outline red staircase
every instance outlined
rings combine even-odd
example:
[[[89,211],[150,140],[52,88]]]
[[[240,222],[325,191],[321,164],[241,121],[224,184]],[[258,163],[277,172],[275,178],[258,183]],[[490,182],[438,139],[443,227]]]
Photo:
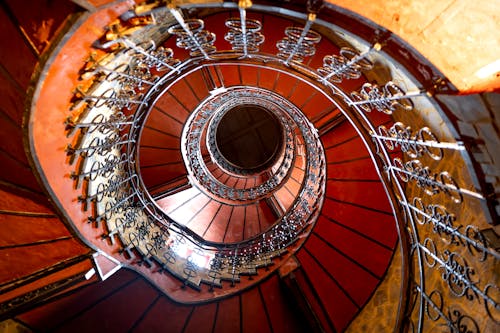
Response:
[[[278,207],[289,207],[299,193],[304,176],[305,161],[302,155],[297,157],[290,176],[279,191],[271,197],[244,205],[217,200],[189,183],[180,148],[183,127],[190,113],[217,87],[252,86],[268,89],[286,97],[304,112],[319,130],[327,159],[327,181],[325,202],[318,221],[303,247],[296,254],[299,266],[287,279],[294,278],[294,289],[284,292],[277,272],[254,286],[251,277],[242,277],[238,294],[223,298],[218,296],[232,293],[229,284],[223,286],[230,291],[219,291],[204,285],[199,292],[185,287],[183,282],[159,270],[151,272],[147,262],[130,260],[134,267],[164,288],[179,294],[187,294],[188,304],[175,303],[138,274],[124,268],[105,281],[75,288],[67,293],[58,295],[15,318],[36,330],[60,332],[93,330],[150,332],[159,330],[171,332],[302,332],[307,330],[301,313],[292,305],[297,300],[286,298],[298,291],[312,320],[309,324],[330,332],[342,331],[366,303],[384,276],[397,242],[397,236],[391,207],[367,149],[357,133],[330,101],[306,83],[286,73],[263,67],[258,68],[237,64],[220,66],[217,71],[195,72],[179,81],[156,101],[144,126],[140,143],[139,163],[143,182],[159,207],[174,220],[210,242],[233,243],[254,237],[269,229],[284,212]],[[0,209],[0,218],[7,217],[4,226],[16,237],[1,239],[0,250],[5,276],[0,275],[0,287],[36,275],[39,270],[79,258],[86,256],[90,249],[82,244],[67,230],[47,202],[42,205],[16,194],[9,187],[3,194]],[[13,115],[2,112],[2,126],[17,145],[0,146],[0,155],[11,170],[19,170],[12,183],[42,192],[35,182],[22,149],[20,109]],[[252,13],[248,15],[264,22],[266,40],[262,52],[275,53],[274,45],[281,39],[285,28],[296,22],[266,14]],[[240,177],[227,173],[216,164],[209,163],[209,170],[221,183],[238,188],[250,188],[267,181],[267,174]],[[234,11],[209,16],[204,23],[214,32],[223,36],[225,18],[238,14]],[[320,68],[323,55],[338,53],[338,48],[324,39],[308,65]],[[365,82],[364,78],[344,82],[341,87],[352,92]],[[380,124],[391,125],[389,116],[377,112]],[[15,273],[9,268],[25,257],[30,257],[33,262],[15,266]],[[231,47],[221,38],[216,42],[219,49]],[[96,240],[102,235],[102,230],[89,231]],[[173,37],[165,45],[175,48]],[[215,301],[207,301],[212,294],[220,298]],[[202,297],[206,302],[194,305]],[[209,75],[213,86],[206,84]],[[29,223],[29,232],[24,228]]]

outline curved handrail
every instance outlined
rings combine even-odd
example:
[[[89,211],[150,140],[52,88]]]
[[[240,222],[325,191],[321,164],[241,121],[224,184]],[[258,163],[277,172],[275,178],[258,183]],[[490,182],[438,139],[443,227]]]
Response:
[[[471,267],[462,261],[464,256],[474,256],[475,252],[482,253],[482,261],[491,258],[498,260],[498,253],[489,249],[486,240],[473,224],[463,228],[454,224],[455,218],[452,212],[460,212],[460,207],[455,205],[463,202],[486,201],[484,197],[467,184],[467,178],[456,179],[446,171],[435,171],[438,161],[464,149],[462,142],[440,142],[428,125],[415,129],[422,135],[412,137],[399,125],[388,130],[372,123],[368,114],[374,111],[391,115],[402,124],[400,113],[411,112],[431,96],[421,88],[408,92],[397,83],[390,81],[382,85],[366,84],[358,91],[347,93],[333,83],[331,79],[355,77],[364,71],[369,71],[373,59],[382,56],[382,44],[376,43],[366,51],[345,50],[338,56],[324,57],[324,66],[315,70],[299,62],[302,58],[313,55],[311,42],[319,40],[311,38],[310,30],[314,17],[308,16],[304,28],[297,28],[288,34],[288,39],[282,45],[281,56],[255,53],[254,45],[245,44],[245,29],[233,31],[233,39],[239,43],[233,51],[216,51],[206,33],[202,44],[189,34],[190,25],[179,25],[173,33],[182,35],[184,46],[192,52],[193,57],[183,62],[173,62],[169,73],[159,80],[173,80],[164,85],[154,84],[165,89],[195,70],[198,66],[226,65],[233,63],[243,66],[264,66],[283,73],[292,73],[296,77],[319,91],[343,112],[368,148],[390,201],[397,223],[401,249],[403,254],[402,291],[409,296],[401,302],[397,329],[414,325],[410,317],[415,309],[409,304],[411,293],[416,293],[419,303],[416,326],[419,331],[431,321],[441,320],[452,329],[456,329],[464,318],[470,318],[462,313],[444,309],[442,292],[427,285],[425,272],[434,270],[436,261],[446,273],[441,278],[457,296],[484,303],[488,318],[495,320],[491,308],[498,310],[498,303],[492,293],[499,288],[488,282],[483,289],[478,287],[479,281],[464,272],[470,272]],[[129,177],[135,187],[142,188],[135,159],[123,161],[120,146],[115,146],[114,153],[120,158],[104,161],[92,156],[87,157],[92,164],[88,172],[83,165],[82,171],[73,176],[77,179],[93,174],[96,179],[115,169],[122,174],[125,161],[129,166]],[[126,106],[140,109],[151,101],[148,96],[140,99],[130,99],[126,92],[118,95],[108,95],[104,89],[97,95],[80,96],[80,100],[105,104],[109,101],[112,107]],[[139,192],[132,207],[139,202],[151,216],[160,220],[173,231],[188,232],[157,212],[146,193]],[[123,212],[123,202],[135,193],[124,191],[116,202],[120,205],[115,209],[110,207],[109,200],[102,208],[105,215],[98,220],[104,220],[115,211]],[[455,251],[441,250],[435,244],[433,238],[449,237]],[[96,141],[88,146],[71,147],[70,154],[83,154],[87,151],[96,151],[100,144]],[[137,156],[136,138],[122,137],[122,142],[128,141],[128,156]],[[226,245],[217,249],[229,251],[224,259],[239,255],[242,243],[234,247]],[[393,158],[391,154],[397,145],[404,147],[401,158]],[[125,125],[132,128],[146,118],[139,112],[134,123]],[[434,229],[421,236],[422,226],[433,223]],[[428,204],[423,201],[432,200],[437,196],[444,196],[446,200]],[[318,215],[319,206],[307,213],[313,219]],[[409,270],[413,259],[417,264],[417,273]],[[439,149],[439,153],[430,155],[428,147]],[[136,247],[138,235],[128,242]],[[429,307],[438,313],[437,317],[429,315]],[[275,246],[272,236],[265,246]],[[433,161],[428,165],[423,164],[429,155]],[[444,129],[440,135],[450,140],[449,136]],[[419,223],[419,216],[425,217],[427,223]],[[152,88],[145,96],[159,92]],[[409,76],[405,79],[411,83],[413,78]],[[193,242],[201,241],[192,235]],[[186,265],[190,273],[194,267]],[[245,253],[239,258],[245,258],[249,253]],[[148,221],[154,229],[154,221]],[[146,249],[149,255],[154,249]],[[430,265],[428,257],[434,259]],[[293,209],[301,208],[294,204]],[[215,248],[217,244],[208,243]]]

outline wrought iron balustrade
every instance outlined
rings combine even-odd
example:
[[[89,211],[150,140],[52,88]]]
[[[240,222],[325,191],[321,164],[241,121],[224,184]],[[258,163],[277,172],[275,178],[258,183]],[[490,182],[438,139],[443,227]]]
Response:
[[[389,57],[378,42],[364,40],[351,33],[349,38],[364,46],[364,50],[340,48],[339,53],[324,57],[320,68],[312,68],[301,62],[307,57],[314,57],[323,37],[312,29],[323,22],[313,13],[283,12],[306,19],[303,28],[290,27],[285,30],[285,38],[278,42],[276,54],[258,53],[265,40],[262,22],[245,17],[252,5],[225,3],[214,8],[238,9],[241,17],[226,20],[226,38],[232,50],[217,50],[215,34],[208,32],[202,19],[186,19],[179,8],[167,8],[177,22],[166,27],[177,39],[177,47],[188,50],[191,56],[184,60],[174,59],[174,51],[155,44],[140,44],[120,35],[116,41],[119,47],[109,53],[117,63],[96,64],[91,72],[95,79],[92,93],[77,92],[74,100],[87,103],[85,115],[70,118],[67,123],[68,133],[79,136],[79,145],[68,146],[68,153],[80,159],[79,168],[70,177],[86,184],[80,200],[95,207],[95,212],[90,218],[91,222],[106,223],[108,233],[102,237],[122,244],[122,253],[128,257],[136,257],[147,265],[157,264],[195,289],[202,283],[222,287],[222,281],[238,282],[240,274],[257,274],[257,268],[270,265],[314,225],[322,206],[325,191],[326,165],[321,139],[308,119],[293,105],[275,93],[254,87],[217,87],[187,121],[181,147],[187,168],[195,185],[217,198],[239,202],[255,200],[275,191],[286,178],[294,157],[300,150],[290,133],[296,126],[302,135],[306,162],[305,177],[295,201],[273,227],[256,237],[234,244],[219,244],[206,241],[172,219],[156,205],[143,182],[137,160],[141,131],[155,97],[192,73],[212,67],[237,65],[264,68],[289,75],[314,88],[340,110],[356,129],[368,148],[390,199],[398,225],[401,247],[408,271],[403,270],[402,279],[409,284],[403,286],[398,327],[409,331],[427,331],[444,324],[451,332],[483,331],[499,324],[499,293],[497,272],[499,253],[490,247],[481,230],[492,217],[479,207],[488,200],[473,183],[474,171],[466,168],[470,165],[463,141],[453,136],[454,130],[436,123],[451,124],[425,87],[404,72],[386,82],[365,83],[356,91],[344,91],[341,85],[343,79],[359,79],[372,70],[375,62]],[[267,183],[248,189],[232,189],[216,181],[207,170],[199,150],[203,131],[222,106],[228,107],[256,100],[269,108],[276,107],[278,116],[286,129],[286,147],[277,170]],[[372,109],[391,117],[391,124],[379,124]],[[470,222],[460,218],[469,207],[475,214]],[[259,4],[256,9],[271,16],[272,9]],[[482,305],[482,309],[468,313],[467,308]],[[412,88],[407,91],[399,81],[403,79]],[[447,170],[455,162],[462,169]],[[425,106],[432,117],[420,110]]]

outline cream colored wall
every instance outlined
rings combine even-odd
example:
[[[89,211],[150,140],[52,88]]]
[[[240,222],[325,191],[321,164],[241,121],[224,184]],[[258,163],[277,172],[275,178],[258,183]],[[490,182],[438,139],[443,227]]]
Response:
[[[326,1],[357,13],[392,31],[410,44],[445,74],[456,87],[464,93],[472,92],[500,90],[500,0],[479,0],[473,1],[457,0],[327,0]]]

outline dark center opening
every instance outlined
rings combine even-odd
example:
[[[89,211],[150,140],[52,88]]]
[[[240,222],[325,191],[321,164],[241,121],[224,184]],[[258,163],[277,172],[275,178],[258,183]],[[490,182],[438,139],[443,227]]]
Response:
[[[253,105],[244,105],[233,108],[224,115],[219,124],[216,131],[216,140],[219,151],[226,160],[237,167],[248,170],[266,168],[272,165],[282,148],[283,140],[283,129],[278,119],[271,113],[264,108]]]

